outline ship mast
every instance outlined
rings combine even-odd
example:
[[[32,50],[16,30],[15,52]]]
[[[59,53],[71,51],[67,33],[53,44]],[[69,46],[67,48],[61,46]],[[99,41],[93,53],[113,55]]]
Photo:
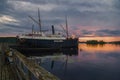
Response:
[[[66,30],[67,40],[69,36],[68,30],[68,27],[67,16],[66,17]]]
[[[38,21],[33,18],[32,16],[28,16],[29,18],[33,20],[33,21],[39,25],[39,31],[41,32],[42,31],[41,28],[41,22],[40,15],[40,11],[38,7]]]
[[[32,35],[34,31],[34,23],[32,26]]]
[[[41,33],[41,22],[40,15],[40,11],[38,7],[38,18],[40,31]]]

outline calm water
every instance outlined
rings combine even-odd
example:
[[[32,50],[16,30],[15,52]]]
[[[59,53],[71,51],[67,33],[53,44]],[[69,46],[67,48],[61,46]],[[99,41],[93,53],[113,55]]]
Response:
[[[79,46],[78,50],[76,49],[64,50],[60,52],[50,52],[49,51],[46,55],[38,56],[32,56],[32,58],[36,60],[37,63],[42,66],[49,71],[60,78],[62,80],[120,80],[120,46],[118,45],[104,44],[106,45],[93,45],[79,44]],[[51,55],[49,54],[53,54]]]

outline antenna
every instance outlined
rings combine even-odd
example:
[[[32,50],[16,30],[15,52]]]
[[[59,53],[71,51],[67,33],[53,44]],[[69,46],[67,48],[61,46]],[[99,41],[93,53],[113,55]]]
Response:
[[[41,22],[40,15],[40,11],[38,7],[38,18],[40,30],[41,33]]]

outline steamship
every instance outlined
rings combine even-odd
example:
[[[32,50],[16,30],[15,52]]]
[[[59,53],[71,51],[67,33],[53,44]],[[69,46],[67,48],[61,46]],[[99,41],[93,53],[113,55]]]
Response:
[[[45,32],[42,32],[41,29],[41,22],[39,12],[39,8],[38,10],[38,14],[39,20],[38,22],[33,18],[30,16],[29,17],[35,22],[39,25],[40,29],[40,30],[39,32],[35,32],[33,29],[31,33],[17,35],[17,40],[20,45],[24,45],[29,47],[40,48],[63,48],[67,47],[65,48],[77,47],[78,45],[78,38],[69,37],[68,34],[67,19],[66,20],[66,27],[65,34],[66,32],[66,37],[61,34],[56,34],[54,28],[54,26],[52,26],[52,34],[45,34]]]

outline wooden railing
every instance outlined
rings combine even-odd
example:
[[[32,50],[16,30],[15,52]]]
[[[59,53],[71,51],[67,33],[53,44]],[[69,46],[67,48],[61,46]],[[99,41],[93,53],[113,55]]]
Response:
[[[13,60],[12,65],[13,63],[16,67],[17,68],[17,72],[18,72],[20,76],[19,76],[21,80],[24,80],[22,79],[27,80],[61,80],[49,72],[47,71],[43,68],[37,64],[33,61],[32,60],[28,60],[27,57],[26,57],[16,50],[12,50],[13,52],[13,58],[12,56]]]

